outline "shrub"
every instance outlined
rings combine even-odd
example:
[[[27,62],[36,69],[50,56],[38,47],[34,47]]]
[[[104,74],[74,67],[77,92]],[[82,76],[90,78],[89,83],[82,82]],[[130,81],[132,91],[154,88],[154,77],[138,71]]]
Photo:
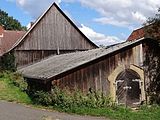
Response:
[[[26,81],[24,79],[21,74],[17,73],[12,73],[11,79],[12,79],[14,85],[20,88],[21,91],[27,91],[27,87],[28,85]]]
[[[13,53],[8,53],[4,55],[0,58],[0,70],[4,70],[15,71],[16,69],[15,61],[15,57]]]
[[[9,84],[13,84],[15,86],[19,87],[21,91],[26,91],[27,89],[28,84],[27,83],[23,78],[22,75],[18,74],[20,73],[14,73],[9,71],[5,71],[0,73],[0,78],[6,79],[10,79],[8,80]]]
[[[33,95],[34,101],[34,103],[39,104],[46,106],[51,105],[52,102],[51,95],[50,93],[41,91],[39,91],[35,92],[35,94]]]
[[[32,98],[35,104],[36,103],[42,105],[48,106],[52,106],[54,107],[63,109],[64,111],[73,109],[74,108],[80,107],[97,108],[103,108],[110,107],[112,104],[111,99],[100,92],[90,92],[87,94],[85,94],[77,90],[75,90],[75,92],[70,93],[67,89],[63,90],[58,89],[60,88],[54,87],[51,92],[47,92],[41,91],[33,92]]]

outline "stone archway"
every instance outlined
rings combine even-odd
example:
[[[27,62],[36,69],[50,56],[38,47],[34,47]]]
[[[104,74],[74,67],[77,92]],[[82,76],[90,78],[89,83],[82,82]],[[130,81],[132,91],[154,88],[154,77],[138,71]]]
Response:
[[[125,67],[123,66],[118,66],[108,77],[108,79],[110,83],[110,96],[112,97],[113,101],[117,102],[118,104],[118,101],[116,95],[116,80],[119,74],[125,70]],[[145,100],[145,96],[144,83],[144,73],[143,69],[140,68],[134,65],[130,65],[130,66],[126,68],[136,72],[138,75],[140,79],[139,80],[140,86],[139,86],[141,90],[140,97],[140,102]]]
[[[120,73],[119,74],[116,79],[116,99],[118,103],[119,104],[123,104],[129,106],[134,106],[140,103],[141,99],[140,101],[141,95],[141,90],[140,85],[141,87],[141,81],[140,77],[137,72],[134,71],[130,69],[126,69],[124,70]]]

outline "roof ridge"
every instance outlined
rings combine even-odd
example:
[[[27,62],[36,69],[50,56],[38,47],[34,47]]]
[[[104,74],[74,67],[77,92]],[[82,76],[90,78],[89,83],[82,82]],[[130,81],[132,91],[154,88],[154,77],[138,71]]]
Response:
[[[15,43],[10,50],[6,51],[9,52],[10,51],[20,44],[23,40],[32,30],[38,23],[43,17],[44,15],[45,17],[45,15],[55,3],[55,2],[51,4],[48,8],[49,9],[44,10],[46,11],[42,13],[40,17],[38,17],[36,21],[34,23],[29,29],[26,33],[27,34],[23,34],[25,35]]]
[[[24,36],[14,44],[12,48],[6,52],[6,53],[10,51],[20,44],[24,39],[34,28],[35,26],[36,28],[36,26],[47,13],[52,7],[53,6],[55,6],[60,13],[69,21],[67,22],[70,22],[75,29],[82,35],[83,35],[83,38],[84,36],[87,40],[89,42],[98,48],[98,46],[90,40],[88,40],[90,39],[86,37],[82,32],[83,31],[78,30],[80,29],[74,24],[76,23],[73,23],[73,22],[60,8],[54,1],[48,8],[49,9],[45,9],[47,10],[39,17],[38,18],[36,21],[35,23],[34,21],[34,23],[30,29],[25,33],[27,34],[24,34]]]

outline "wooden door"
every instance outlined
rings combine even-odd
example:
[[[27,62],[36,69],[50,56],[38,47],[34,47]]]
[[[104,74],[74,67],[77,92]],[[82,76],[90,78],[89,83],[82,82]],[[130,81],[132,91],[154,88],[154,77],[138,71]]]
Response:
[[[140,77],[135,71],[128,69],[125,70],[118,75],[116,79],[116,94],[117,102],[120,104],[129,105],[127,106],[132,106],[136,105],[140,103],[141,91],[141,82]]]

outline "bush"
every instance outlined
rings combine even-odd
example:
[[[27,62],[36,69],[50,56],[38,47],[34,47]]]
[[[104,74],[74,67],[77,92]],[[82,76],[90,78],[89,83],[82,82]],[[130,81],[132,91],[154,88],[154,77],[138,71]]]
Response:
[[[21,91],[27,91],[27,87],[28,85],[26,81],[24,79],[21,74],[17,73],[12,73],[11,79],[12,79],[14,85],[20,88]]]
[[[51,96],[52,95],[47,92],[39,91],[38,91],[36,92],[35,93],[33,97],[34,99],[34,103],[39,104],[46,106],[51,105],[52,101]]]
[[[112,104],[111,99],[100,92],[92,92],[94,93],[89,92],[88,94],[85,94],[77,90],[74,91],[76,92],[69,92],[66,88],[65,90],[61,90],[56,87],[54,88],[53,88],[51,92],[47,92],[41,91],[33,92],[32,98],[34,102],[34,103],[47,106],[52,106],[54,107],[63,109],[64,111],[73,109],[79,107],[97,108],[103,108],[110,107]]]
[[[26,91],[27,89],[28,84],[27,83],[23,78],[22,75],[18,74],[20,73],[14,73],[9,71],[5,71],[0,73],[0,78],[7,79],[9,79],[10,84],[14,84],[12,85],[19,87],[21,91]]]
[[[16,71],[15,58],[14,54],[12,53],[8,53],[4,55],[0,58],[0,70],[7,70],[12,71]]]

